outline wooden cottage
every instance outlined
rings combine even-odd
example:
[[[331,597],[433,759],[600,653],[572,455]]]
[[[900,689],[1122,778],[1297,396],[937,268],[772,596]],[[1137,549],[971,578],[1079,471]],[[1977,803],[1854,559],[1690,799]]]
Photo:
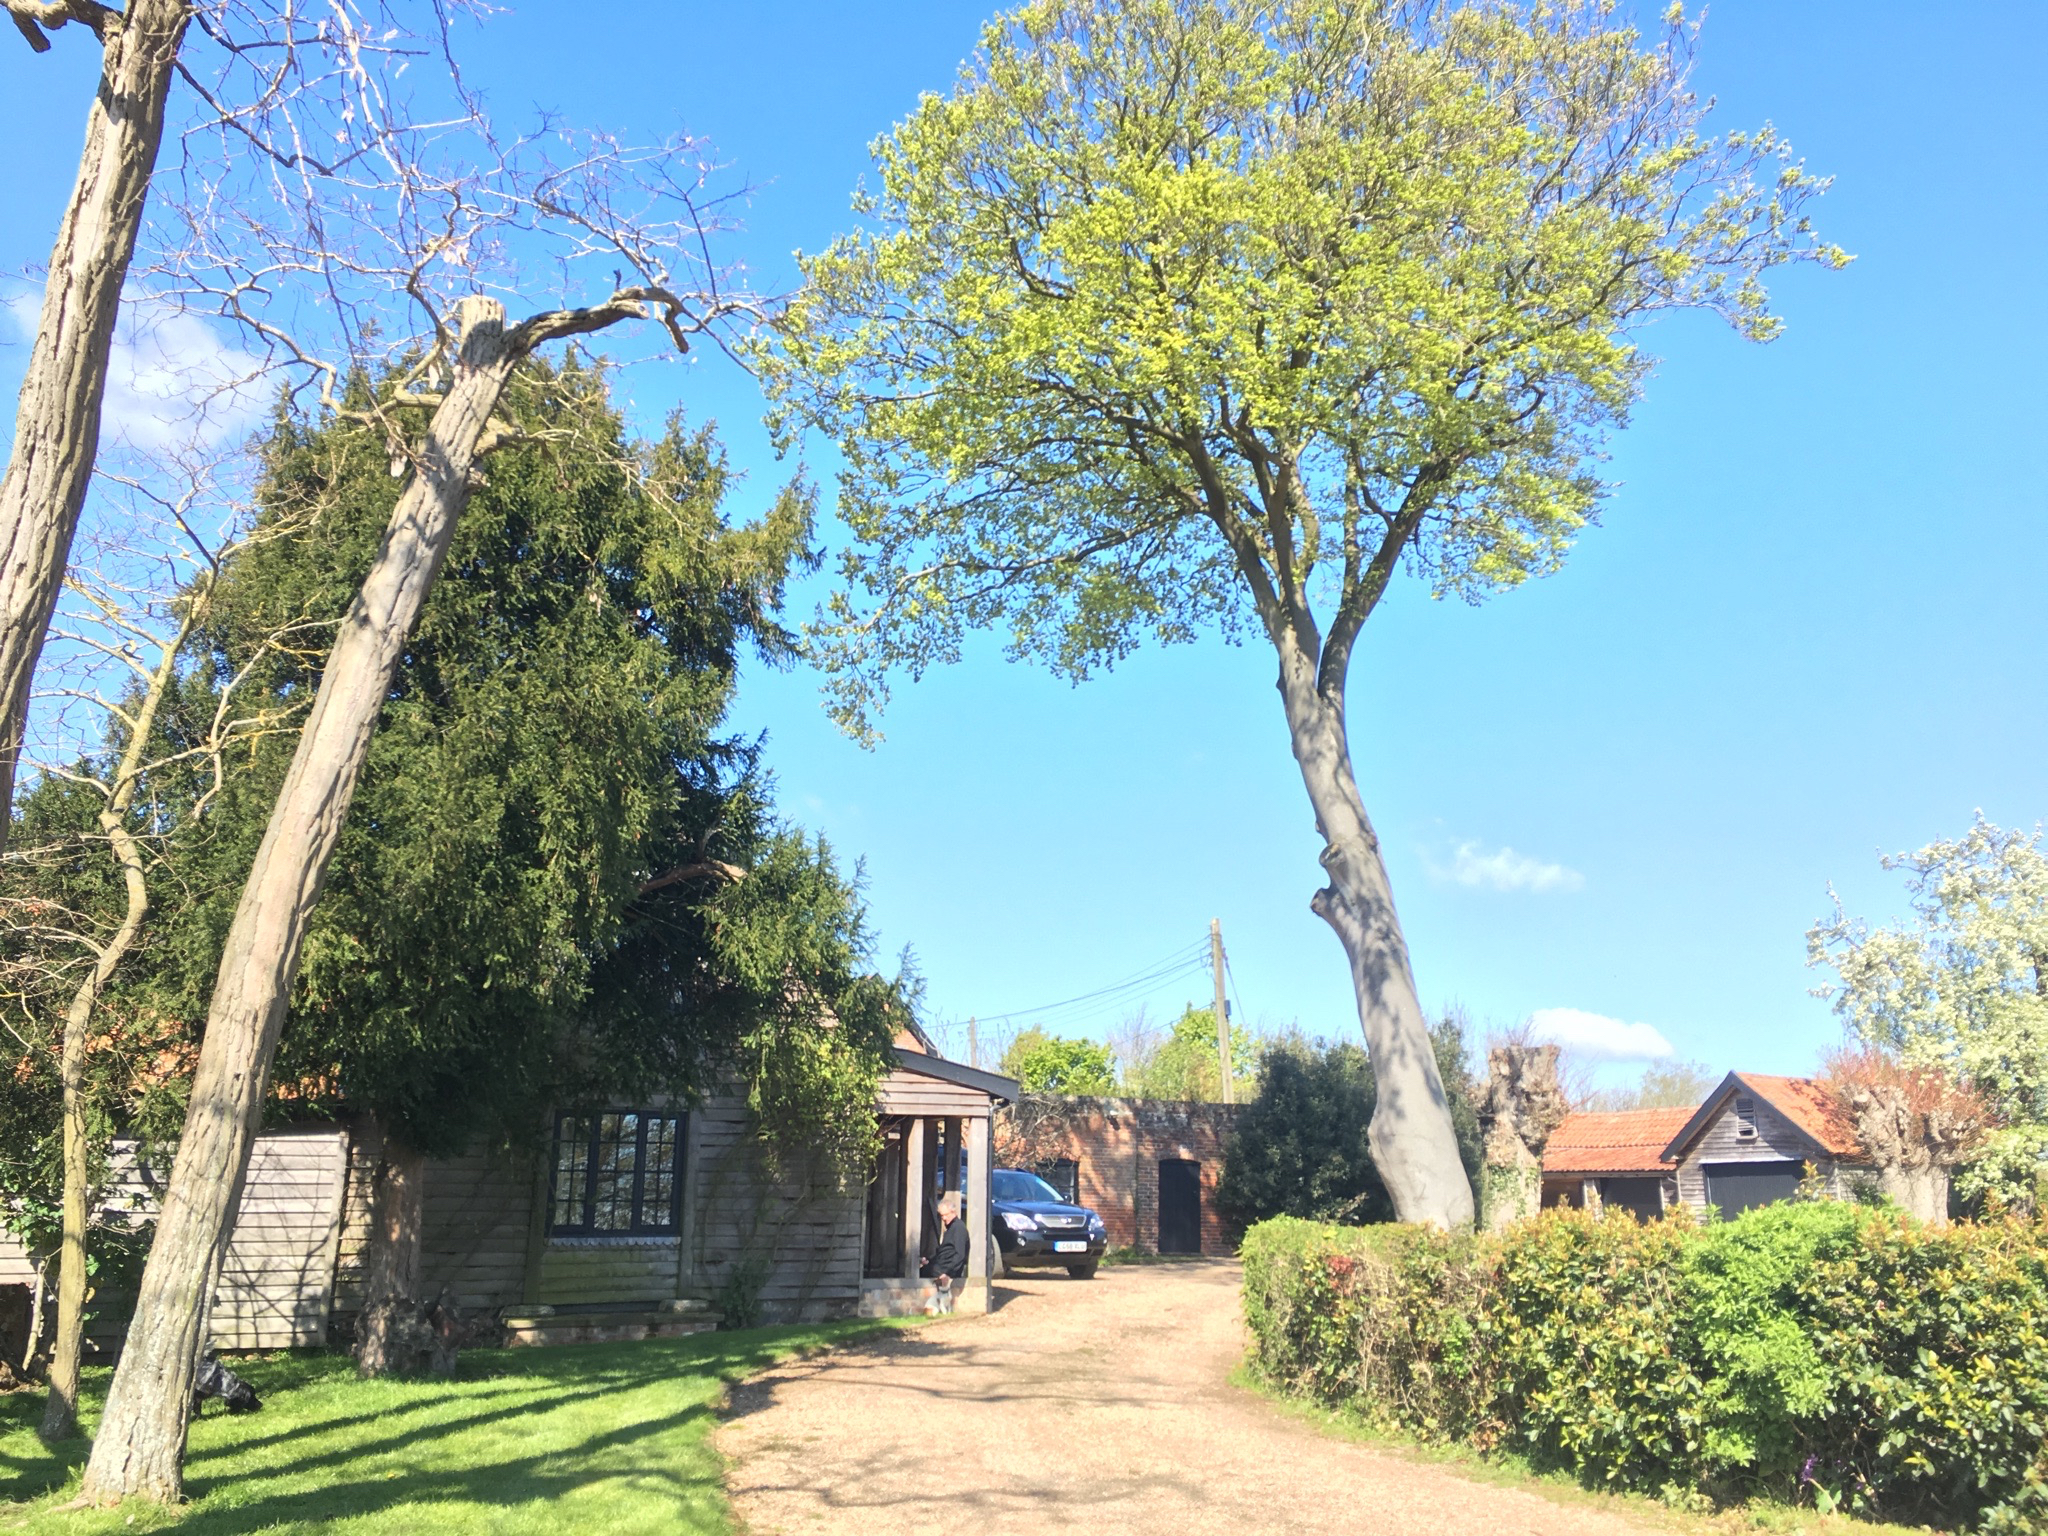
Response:
[[[763,1321],[798,1321],[921,1310],[932,1290],[917,1270],[934,1237],[931,1216],[940,1192],[961,1186],[976,1243],[959,1310],[988,1307],[988,1201],[992,1111],[1016,1096],[1014,1081],[943,1059],[914,1040],[897,1046],[877,1099],[884,1150],[868,1187],[848,1189],[800,1156],[774,1162],[751,1134],[743,1097],[715,1096],[693,1109],[667,1103],[615,1107],[593,1115],[558,1115],[541,1155],[476,1154],[425,1163],[420,1295],[444,1294],[465,1312],[500,1318],[513,1344],[663,1336],[710,1327],[715,1307],[743,1298],[757,1305]],[[212,1312],[211,1335],[222,1348],[263,1348],[328,1343],[360,1310],[372,1181],[381,1149],[361,1127],[331,1123],[264,1133],[257,1140]],[[154,1199],[153,1179],[123,1179],[109,1200],[146,1214]],[[0,1272],[26,1278],[25,1257],[0,1234]]]
[[[1648,1219],[1681,1204],[1698,1211],[1712,1206],[1725,1216],[1795,1195],[1810,1169],[1830,1195],[1847,1195],[1849,1178],[1869,1164],[1849,1124],[1815,1080],[1732,1072],[1699,1107],[1571,1114],[1554,1132],[1543,1157],[1543,1203],[1597,1209],[1614,1206]]]

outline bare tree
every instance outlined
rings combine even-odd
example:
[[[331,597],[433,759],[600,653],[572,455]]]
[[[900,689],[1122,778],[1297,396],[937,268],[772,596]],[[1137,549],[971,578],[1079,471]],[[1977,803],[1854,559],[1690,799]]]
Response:
[[[0,486],[0,812],[10,808],[34,671],[52,615],[100,445],[104,396],[116,326],[171,110],[174,81],[187,84],[189,112],[176,130],[182,148],[236,161],[258,158],[309,183],[332,180],[376,153],[404,116],[390,88],[401,64],[429,47],[385,5],[342,0],[313,9],[278,0],[130,0],[123,10],[92,0],[0,0],[21,35],[38,53],[50,50],[49,33],[76,23],[102,47],[101,75],[89,104],[79,174],[52,247],[38,328],[22,386],[11,458]],[[420,0],[443,53],[449,20],[465,0]],[[204,41],[204,58],[194,58],[193,33]],[[0,848],[8,835],[8,819],[0,814]]]
[[[49,636],[64,657],[51,689],[53,751],[38,771],[84,788],[99,799],[94,831],[67,832],[8,853],[16,875],[0,900],[0,928],[8,938],[0,973],[8,995],[34,1001],[56,991],[63,1007],[54,1040],[61,1094],[62,1188],[56,1327],[42,1435],[55,1441],[75,1433],[87,1287],[87,1245],[93,1196],[86,1074],[100,998],[137,945],[151,907],[150,878],[174,845],[200,821],[228,771],[228,749],[285,728],[296,709],[274,705],[243,715],[235,709],[241,684],[263,656],[319,621],[285,625],[258,643],[242,667],[216,690],[211,715],[191,739],[170,744],[157,731],[158,716],[177,681],[186,641],[205,621],[224,566],[252,535],[243,506],[228,498],[216,464],[195,458],[174,497],[138,480],[126,482],[127,503],[112,519],[121,528],[94,566],[67,579],[73,602],[58,614]],[[44,894],[28,867],[98,858],[111,859],[124,890],[112,912],[76,911]],[[184,806],[156,792],[166,775],[195,769],[212,784]],[[288,537],[291,528],[273,521],[256,538]],[[170,540],[146,538],[158,530],[173,532]]]
[[[135,1495],[171,1503],[179,1497],[189,1393],[202,1338],[205,1290],[222,1256],[306,930],[403,646],[439,572],[458,520],[490,452],[518,437],[498,409],[522,362],[548,343],[646,319],[679,351],[752,307],[709,259],[718,202],[703,193],[711,168],[686,141],[637,150],[606,138],[548,133],[504,143],[474,114],[379,136],[380,151],[339,174],[313,178],[290,143],[267,138],[264,168],[213,181],[188,170],[148,278],[154,300],[228,317],[326,411],[374,426],[390,447],[394,474],[406,479],[377,555],[340,628],[226,939],[175,1165],[81,1497],[102,1504]],[[509,323],[503,298],[540,290],[569,294],[607,272],[597,303],[539,305]]]

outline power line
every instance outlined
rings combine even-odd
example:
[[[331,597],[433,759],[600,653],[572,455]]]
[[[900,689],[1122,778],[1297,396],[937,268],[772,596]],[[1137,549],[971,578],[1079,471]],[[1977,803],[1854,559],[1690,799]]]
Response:
[[[1085,1007],[1086,1015],[1091,1016],[1150,992],[1201,967],[1207,960],[1208,944],[1205,939],[1137,973],[1102,988],[1053,1003],[996,1014],[976,1013],[979,1024],[1002,1023],[1028,1018],[1039,1020]],[[1070,1015],[1061,1022],[1076,1022]]]
[[[1235,979],[1234,970],[1230,964],[1228,953],[1226,948],[1224,958],[1225,970],[1231,994],[1238,1012],[1246,1012],[1239,986]],[[1248,1022],[1246,1028],[1251,1029]]]

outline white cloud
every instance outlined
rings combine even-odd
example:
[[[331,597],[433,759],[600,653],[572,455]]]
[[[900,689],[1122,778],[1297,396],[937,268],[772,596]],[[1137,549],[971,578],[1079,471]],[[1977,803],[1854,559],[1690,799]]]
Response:
[[[225,341],[219,329],[199,317],[124,302],[110,356],[103,402],[102,437],[107,444],[155,454],[187,444],[218,442],[255,427],[270,393],[261,378],[262,359]],[[41,290],[23,289],[0,299],[18,339],[26,346],[33,345],[42,301]]]
[[[1673,1057],[1676,1048],[1654,1027],[1645,1023],[1631,1023],[1575,1008],[1544,1008],[1531,1013],[1529,1023],[1536,1039],[1561,1045],[1587,1059],[1611,1061],[1649,1061]]]
[[[1489,853],[1477,840],[1469,840],[1456,846],[1448,866],[1426,857],[1425,862],[1432,877],[1441,882],[1505,892],[1543,893],[1578,890],[1585,884],[1582,874],[1560,863],[1544,862],[1505,846]]]

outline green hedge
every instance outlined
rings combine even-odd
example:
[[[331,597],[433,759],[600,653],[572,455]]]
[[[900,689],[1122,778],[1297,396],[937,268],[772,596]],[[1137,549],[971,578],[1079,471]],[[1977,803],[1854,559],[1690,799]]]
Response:
[[[1821,1202],[1774,1205],[1705,1227],[1682,1217],[1647,1225],[1555,1211],[1496,1236],[1456,1237],[1409,1227],[1338,1228],[1285,1218],[1255,1226],[1243,1241],[1245,1304],[1256,1368],[1272,1383],[1424,1437],[1518,1452],[1543,1467],[1568,1469],[1589,1485],[1633,1489],[1681,1502],[1765,1495],[1879,1516],[2001,1531],[2048,1531],[2048,1225],[2013,1220],[1932,1231],[1886,1211]]]

